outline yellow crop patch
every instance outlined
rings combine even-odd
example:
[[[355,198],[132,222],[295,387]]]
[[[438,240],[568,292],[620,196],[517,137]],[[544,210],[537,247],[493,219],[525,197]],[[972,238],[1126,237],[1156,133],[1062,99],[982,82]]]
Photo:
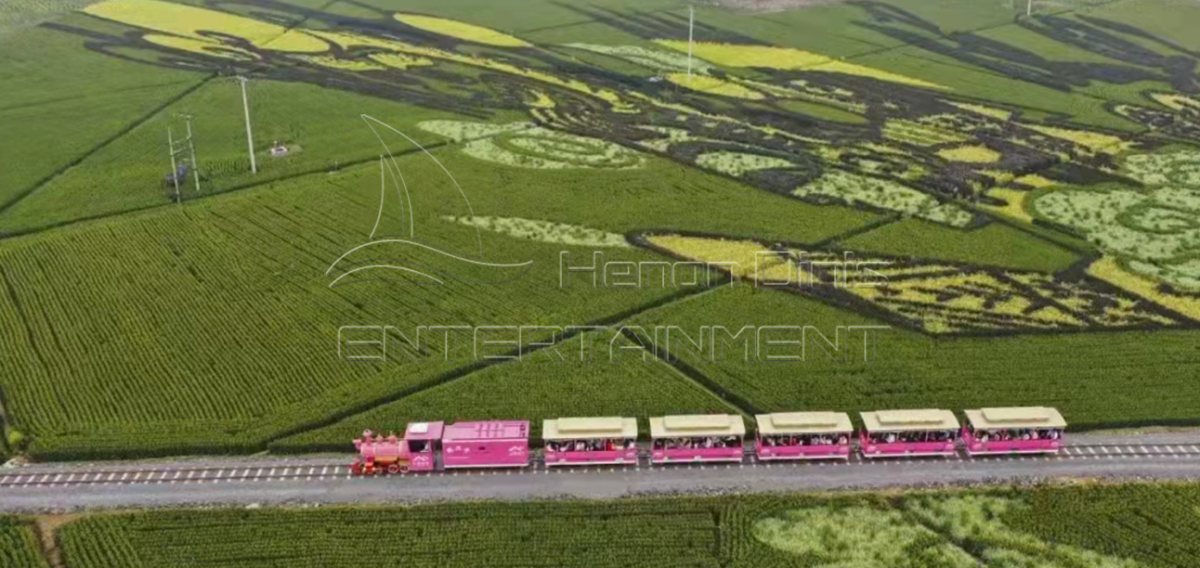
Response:
[[[1027,192],[1009,188],[997,188],[993,188],[988,191],[989,196],[1003,199],[1007,204],[1003,206],[998,206],[983,204],[979,206],[988,210],[1003,214],[1009,217],[1020,220],[1025,222],[1032,223],[1033,219],[1024,208],[1024,201],[1027,195]]]
[[[1088,267],[1087,271],[1089,275],[1096,277],[1135,295],[1149,299],[1196,321],[1200,321],[1200,298],[1165,293],[1161,291],[1157,282],[1131,273],[1124,269],[1114,257],[1105,256]]]
[[[921,87],[947,90],[946,87],[922,80],[838,60],[822,54],[798,49],[770,46],[716,43],[708,42],[693,42],[692,47],[693,55],[708,62],[729,67],[764,68],[787,70],[804,70],[847,74]],[[688,53],[688,41],[659,39],[654,43],[676,51]]]
[[[1185,95],[1169,93],[1152,93],[1151,98],[1157,102],[1173,110],[1182,111],[1189,108],[1193,110],[1200,111],[1200,100],[1195,99]]]
[[[788,261],[785,257],[768,254],[769,249],[758,242],[746,240],[727,240],[723,239],[674,235],[654,235],[647,238],[648,242],[689,260],[708,263],[726,271],[739,278],[757,278],[768,281],[774,280],[787,281]]]
[[[198,32],[216,32],[241,38],[260,48],[299,53],[320,53],[328,50],[328,44],[303,32],[287,29],[282,26],[223,12],[157,0],[107,0],[84,7],[84,12],[94,16],[128,25],[183,37],[198,41],[219,45],[216,41],[202,35]]]
[[[815,66],[807,70],[813,71],[838,73],[870,78],[882,81],[890,82],[924,88],[944,90],[952,90],[947,87],[934,83],[902,75],[842,61],[830,61],[830,62]]]
[[[940,150],[937,154],[944,159],[955,162],[974,163],[994,163],[999,161],[1002,156],[1000,153],[985,146],[979,145],[973,145],[971,146],[963,146]]]
[[[1029,174],[1014,179],[1013,181],[1020,184],[1036,188],[1042,188],[1054,186],[1060,183],[1036,174]]]
[[[154,44],[174,49],[206,55],[232,59],[251,60],[256,59],[256,55],[241,49],[229,46],[225,46],[217,42],[163,34],[146,34],[143,39]]]
[[[728,67],[752,67],[794,70],[806,68],[831,61],[830,57],[817,53],[796,49],[770,46],[729,44],[708,42],[694,42],[692,52],[694,56],[709,62]],[[682,53],[688,53],[688,41],[658,39],[654,43]]]
[[[1117,154],[1132,147],[1134,143],[1124,140],[1117,136],[1095,132],[1042,125],[1026,125],[1028,128],[1049,136],[1070,141],[1093,152],[1102,152],[1110,154]]]
[[[1001,120],[1010,120],[1014,113],[1011,111],[982,105],[949,101],[944,101],[955,107],[978,114]]]
[[[738,84],[705,75],[694,75],[690,77],[685,73],[674,73],[667,76],[668,80],[673,83],[693,90],[725,96],[751,100],[759,100],[764,98],[764,94]]]
[[[365,61],[341,59],[330,56],[310,56],[304,58],[305,61],[328,68],[346,71],[352,71],[359,72],[364,71],[383,70],[387,68],[382,65]]]
[[[434,33],[472,42],[503,47],[530,47],[530,44],[518,38],[484,27],[443,18],[410,14],[399,13],[394,16],[396,20],[416,28]]]

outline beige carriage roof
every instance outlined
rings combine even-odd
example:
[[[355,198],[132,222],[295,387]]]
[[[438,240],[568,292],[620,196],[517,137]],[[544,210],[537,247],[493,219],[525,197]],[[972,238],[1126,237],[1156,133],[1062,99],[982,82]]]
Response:
[[[651,433],[652,438],[679,437],[723,436],[745,436],[745,426],[740,415],[680,415],[678,416],[655,417],[650,419]]]
[[[1067,424],[1057,409],[1046,407],[1007,407],[1005,408],[988,408],[964,411],[968,420],[973,427],[980,429],[1037,428],[1065,428]]]
[[[562,440],[608,438],[636,438],[638,433],[637,422],[635,418],[609,417],[589,417],[587,418],[570,418],[548,419],[543,422],[542,436],[544,440]]]
[[[793,412],[789,413],[780,413],[756,415],[758,431],[761,435],[825,433],[834,433],[851,432],[853,428],[849,415],[845,413],[829,412]]]
[[[937,409],[921,409],[919,410],[889,410],[870,412],[862,412],[861,416],[866,430],[871,432],[884,431],[935,431],[956,429],[960,426],[952,411]]]

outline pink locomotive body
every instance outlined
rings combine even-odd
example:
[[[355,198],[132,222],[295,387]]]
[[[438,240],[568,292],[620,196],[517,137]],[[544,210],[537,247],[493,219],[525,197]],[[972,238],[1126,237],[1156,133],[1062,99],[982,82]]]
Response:
[[[800,412],[796,413],[779,413],[756,416],[758,431],[755,443],[756,457],[763,461],[813,459],[850,459],[853,429],[849,416],[843,413],[825,412]]]
[[[859,437],[863,458],[918,456],[954,456],[957,452],[957,440],[959,433],[959,422],[951,411],[928,409],[924,410],[892,410],[860,413],[865,427]]]
[[[529,465],[530,454],[529,447],[529,421],[486,421],[484,422],[464,422],[446,426],[442,438],[443,467],[447,469],[462,468],[522,467]]]
[[[737,415],[693,415],[689,416],[671,416],[651,418],[651,462],[655,464],[701,462],[741,462],[744,456],[744,441],[745,427],[741,417]]]
[[[962,429],[962,437],[968,453],[974,455],[1025,453],[1056,453],[1062,448],[1062,434],[1066,424],[1058,410],[1042,407],[1023,408],[987,408],[976,410],[967,410],[968,425]]]
[[[542,430],[545,461],[547,467],[598,464],[636,464],[638,459],[636,418],[604,417],[600,418],[562,418],[544,421]]]

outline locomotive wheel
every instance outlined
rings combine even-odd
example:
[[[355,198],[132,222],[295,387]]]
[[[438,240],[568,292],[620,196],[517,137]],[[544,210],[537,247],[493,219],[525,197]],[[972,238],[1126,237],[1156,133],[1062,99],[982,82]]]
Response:
[[[396,465],[397,464],[392,464],[387,467],[387,473],[392,474],[400,473],[401,469],[400,466]]]
[[[351,464],[350,469],[352,475],[363,475],[363,468],[361,464],[356,463],[352,465]]]
[[[410,470],[408,465],[403,465],[405,466],[401,466],[398,468],[400,473],[406,473]]]

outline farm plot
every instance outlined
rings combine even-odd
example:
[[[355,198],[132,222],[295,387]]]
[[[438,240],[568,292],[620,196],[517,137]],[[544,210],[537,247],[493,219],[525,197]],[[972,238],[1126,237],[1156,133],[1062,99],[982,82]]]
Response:
[[[432,361],[422,364],[349,365],[338,358],[340,325],[395,326],[410,333],[419,325],[580,325],[617,315],[677,293],[670,289],[618,290],[559,286],[558,255],[563,249],[584,260],[592,249],[512,239],[489,231],[483,241],[489,262],[534,264],[524,278],[506,286],[456,281],[454,286],[399,285],[385,281],[330,287],[338,274],[326,275],[340,255],[365,241],[376,215],[372,167],[292,182],[285,189],[253,192],[84,225],[5,242],[0,250],[7,292],[2,298],[4,351],[0,359],[10,421],[31,438],[30,453],[42,459],[248,450],[281,433],[327,420],[469,364],[469,353],[447,363],[437,341],[431,341]],[[461,249],[478,245],[477,232],[440,216],[462,212],[442,205],[415,219],[423,241]],[[403,261],[428,262],[400,244],[383,242],[374,251]],[[656,257],[627,248],[605,249],[609,260],[647,261]],[[431,203],[449,201],[427,182],[424,197]],[[401,168],[425,157],[400,160]],[[478,281],[473,271],[461,275]]]
[[[1078,487],[1034,490],[1029,500],[1030,506],[1025,510],[1011,512],[1005,516],[1010,525],[1045,540],[1093,550],[1105,554],[1135,558],[1147,565],[1166,568],[1183,568],[1194,566],[1200,558],[1200,546],[1190,536],[1200,530],[1200,492],[1195,485],[1129,485],[1121,486]]]
[[[31,523],[19,518],[4,516],[0,518],[0,562],[3,566],[11,568],[48,568],[48,564],[43,556]]]
[[[704,305],[688,301],[662,308],[635,320],[641,326],[677,325],[694,338],[702,326],[724,325],[732,334],[746,326],[813,326],[805,336],[803,350],[797,345],[774,348],[776,356],[802,356],[804,363],[762,364],[753,342],[744,345],[731,338],[725,361],[702,362],[676,342],[674,355],[707,378],[746,411],[830,410],[861,411],[885,408],[1020,406],[1043,404],[1059,407],[1075,428],[1092,428],[1155,423],[1200,423],[1196,407],[1200,399],[1188,385],[1194,380],[1192,353],[1198,334],[1194,331],[1138,331],[1097,334],[1027,335],[1004,337],[932,337],[895,325],[874,335],[873,360],[865,363],[863,354],[872,352],[864,342],[864,333],[844,329],[838,337],[837,327],[885,325],[886,319],[872,319],[790,292],[756,289],[748,283],[739,288],[721,288],[706,296]],[[784,334],[775,340],[799,340],[798,334]]]
[[[153,512],[131,515],[95,516],[63,528],[64,555],[71,568],[136,568],[140,566],[319,567],[361,566],[364,543],[369,543],[383,566],[454,567],[497,565],[622,567],[640,565],[646,558],[662,555],[656,565],[683,568],[718,567],[713,551],[718,545],[717,520],[705,504],[659,500],[604,503],[451,504],[409,508],[270,511]]]
[[[514,565],[595,566],[640,566],[653,555],[661,566],[758,568],[779,566],[893,568],[996,566],[1086,566],[1090,568],[1181,568],[1194,565],[1200,555],[1189,536],[1198,522],[1193,508],[1200,504],[1195,484],[1164,485],[1132,484],[912,492],[901,495],[872,493],[746,495],[626,499],[616,502],[554,502],[435,504],[401,508],[153,511],[89,516],[65,525],[60,533],[66,564],[72,568],[138,568],[142,566],[357,566],[363,542],[370,542],[381,558],[403,558],[403,565],[454,568],[496,563],[497,554]]]
[[[1078,254],[1067,248],[1037,237],[1030,233],[999,223],[993,223],[981,228],[965,231],[956,231],[936,224],[913,219],[890,223],[837,242],[834,246],[856,251],[871,252],[901,257],[914,257],[983,264],[1019,269],[1055,272],[1065,269],[1080,258]]]
[[[29,28],[0,38],[0,95],[0,153],[5,157],[4,168],[0,168],[0,209],[6,208],[43,181],[152,112],[159,106],[202,81],[205,75],[194,71],[152,68],[86,51],[81,39],[59,32],[42,28]],[[7,232],[4,223],[0,221],[0,234]],[[76,22],[75,16],[61,21]]]
[[[528,354],[526,360],[496,365],[449,383],[408,396],[398,401],[346,419],[334,425],[272,443],[269,447],[274,451],[339,450],[365,429],[400,431],[408,422],[444,420],[508,419],[519,418],[532,420],[531,439],[540,442],[542,420],[576,416],[625,416],[639,418],[640,432],[649,433],[647,418],[669,414],[696,414],[737,412],[724,402],[666,364],[651,357],[613,329],[595,331],[563,342],[554,348]]]
[[[0,232],[19,232],[72,221],[168,204],[176,199],[173,185],[163,180],[171,171],[165,142],[169,128],[178,140],[186,137],[185,113],[193,116],[194,142],[201,177],[199,194],[190,175],[180,180],[180,197],[191,199],[307,173],[324,172],[378,158],[383,147],[359,117],[362,113],[382,119],[426,145],[442,140],[412,126],[417,121],[457,115],[302,84],[265,81],[249,84],[258,173],[251,173],[244,127],[239,117],[242,110],[240,88],[235,80],[212,80],[155,115],[0,215]],[[397,154],[416,150],[413,145],[393,135],[388,146]],[[275,158],[269,150],[280,143],[288,148],[288,156]]]

